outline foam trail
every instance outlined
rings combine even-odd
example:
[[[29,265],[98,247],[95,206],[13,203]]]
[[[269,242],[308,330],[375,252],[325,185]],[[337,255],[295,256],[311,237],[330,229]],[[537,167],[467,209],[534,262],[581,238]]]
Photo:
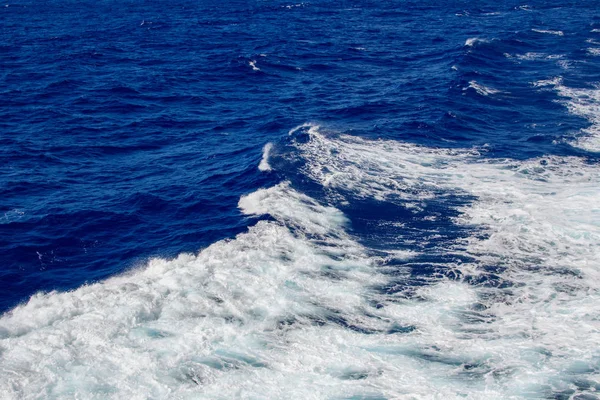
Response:
[[[263,155],[258,167],[259,170],[265,172],[273,170],[269,163],[269,156],[273,146],[272,143],[267,143],[263,148]]]

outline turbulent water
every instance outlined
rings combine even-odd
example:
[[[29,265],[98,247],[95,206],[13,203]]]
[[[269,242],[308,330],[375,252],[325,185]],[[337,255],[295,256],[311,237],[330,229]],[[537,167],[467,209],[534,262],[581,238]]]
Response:
[[[600,9],[596,1],[550,2],[400,2],[171,1],[53,1],[2,3],[0,22],[0,399],[231,399],[600,399]]]

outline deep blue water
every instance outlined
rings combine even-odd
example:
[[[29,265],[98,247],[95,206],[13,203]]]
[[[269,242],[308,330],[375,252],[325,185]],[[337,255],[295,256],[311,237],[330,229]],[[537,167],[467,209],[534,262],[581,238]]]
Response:
[[[297,147],[311,140],[304,128],[288,134],[295,127],[307,123],[321,125],[324,137],[335,138],[341,133],[366,140],[396,142],[436,149],[481,150],[483,159],[525,162],[543,157],[574,157],[588,165],[597,166],[599,154],[575,143],[583,137],[593,137],[600,66],[600,12],[597,1],[447,1],[312,1],[308,2],[272,1],[85,1],[55,0],[42,2],[10,1],[0,7],[0,311],[5,312],[26,301],[36,292],[69,291],[143,266],[153,257],[170,259],[184,252],[195,253],[223,239],[231,239],[267,217],[244,216],[238,207],[239,197],[285,181],[322,204],[338,207],[349,219],[348,232],[372,254],[386,250],[419,251],[408,278],[400,273],[407,264],[391,260],[385,273],[392,278],[378,289],[383,293],[409,292],[440,273],[439,264],[473,261],[475,254],[450,252],[453,243],[479,234],[477,228],[455,224],[461,209],[477,196],[439,190],[439,197],[423,201],[418,209],[398,206],[398,202],[362,196],[345,187],[335,196],[309,174]],[[512,285],[502,273],[508,267],[492,263],[481,266],[485,274],[468,278],[470,283],[494,286]],[[265,143],[273,143],[270,172],[258,170]],[[574,111],[568,104],[588,104],[588,114]],[[559,77],[562,83],[546,86],[534,83]],[[560,87],[580,90],[580,97],[560,91]],[[352,328],[352,324],[342,318],[335,323]],[[589,250],[599,245],[590,239]]]

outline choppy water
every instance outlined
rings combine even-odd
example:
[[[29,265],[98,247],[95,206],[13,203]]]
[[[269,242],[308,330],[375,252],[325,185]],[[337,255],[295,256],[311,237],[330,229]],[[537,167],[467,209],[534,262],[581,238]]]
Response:
[[[600,388],[600,15],[597,2],[466,2],[310,2],[260,1],[90,2],[56,0],[40,3],[5,3],[0,10],[0,310],[0,398],[104,398],[508,399],[597,399]]]

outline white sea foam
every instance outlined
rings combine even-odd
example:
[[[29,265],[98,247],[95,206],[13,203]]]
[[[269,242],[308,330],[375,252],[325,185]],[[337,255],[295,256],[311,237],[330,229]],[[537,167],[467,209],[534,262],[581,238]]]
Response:
[[[290,9],[301,7],[304,7],[305,5],[305,3],[297,3],[299,4],[284,5],[280,7]]]
[[[472,47],[478,43],[488,43],[489,41],[490,40],[474,37],[476,38],[468,38],[465,42],[465,46]]]
[[[550,54],[533,52],[529,52],[524,54],[517,54],[513,56],[520,60],[533,61],[541,60],[542,61],[560,60],[564,58],[564,55],[560,54]]]
[[[542,80],[540,80],[532,83],[536,87],[540,87],[555,86],[561,83],[563,78],[559,76],[548,79]]]
[[[264,172],[269,171],[273,170],[272,169],[269,163],[269,158],[272,147],[272,143],[267,143],[263,148],[263,155],[258,167],[259,170]]]
[[[536,29],[532,29],[533,32],[555,35],[560,36],[564,36],[564,32],[559,30],[548,30]]]
[[[496,94],[501,93],[501,91],[493,88],[487,87],[474,81],[470,81],[468,86],[467,88],[463,88],[463,92],[469,88],[473,89],[479,94],[483,96],[487,96]]]
[[[524,54],[519,54],[515,55],[515,57],[521,60],[526,60],[530,61],[531,60],[535,60],[546,59],[547,55],[543,53],[529,52],[528,52]]]
[[[252,70],[255,71],[260,71],[260,67],[259,69],[256,65],[256,60],[252,60],[248,63],[250,67],[251,65]]]
[[[20,220],[24,217],[25,213],[26,212],[21,209],[13,209],[11,210],[6,212],[1,216],[0,217],[0,224],[6,224]]]
[[[571,60],[559,60],[557,63],[561,68],[565,70],[569,70],[572,69],[573,65],[575,62]]]
[[[412,287],[411,294],[376,289],[389,283],[387,261],[404,262],[392,278],[400,284],[409,275],[415,253],[393,250],[375,255],[347,233],[350,222],[338,208],[315,201],[285,182],[240,198],[240,211],[249,216],[268,214],[272,218],[261,221],[233,239],[218,242],[196,254],[183,254],[173,260],[153,259],[144,268],[69,292],[38,294],[0,319],[0,392],[6,399],[67,398],[296,398],[491,399],[556,397],[557,393],[593,393],[600,358],[598,329],[600,212],[600,169],[577,158],[550,157],[526,161],[484,159],[478,151],[436,149],[391,141],[369,141],[345,135],[326,135],[317,126],[306,124],[290,131],[305,130],[308,139],[294,145],[305,164],[305,176],[323,185],[333,202],[352,197],[375,199],[400,206],[465,196],[455,223],[473,229],[473,235],[439,251],[466,255],[471,261],[440,264],[440,271],[455,271],[460,280],[431,275],[429,285]],[[487,266],[497,266],[497,279],[512,285],[469,284],[470,279],[485,275]]]
[[[593,48],[591,47],[587,49],[587,51],[590,55],[595,56],[600,56],[600,48]]]
[[[561,96],[571,99],[566,102],[567,107],[571,113],[578,115],[588,120],[590,124],[589,127],[582,129],[583,136],[577,139],[574,145],[585,150],[595,152],[600,152],[600,88],[586,89],[581,89],[569,88],[559,84],[556,88]]]

